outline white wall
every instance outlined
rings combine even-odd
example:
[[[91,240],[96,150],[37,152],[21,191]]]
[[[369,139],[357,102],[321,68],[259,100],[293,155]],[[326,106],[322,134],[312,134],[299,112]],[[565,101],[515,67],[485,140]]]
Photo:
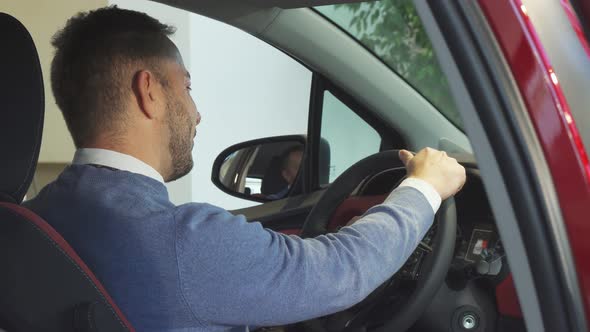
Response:
[[[142,11],[166,23],[177,27],[177,34],[172,38],[181,52],[192,77],[193,97],[202,116],[202,121],[198,128],[194,151],[195,167],[188,176],[169,186],[170,195],[173,202],[178,204],[191,201],[206,202],[230,209],[245,207],[256,203],[229,196],[214,186],[211,181],[211,170],[214,159],[223,150],[233,144],[252,139],[270,136],[307,133],[307,119],[311,81],[311,72],[284,54],[240,30],[207,18],[163,5],[142,0],[110,0],[119,7]]]
[[[191,68],[193,95],[203,119],[198,129],[194,153],[196,165],[193,177],[193,200],[209,202],[230,209],[245,207],[255,203],[229,196],[218,189],[211,182],[211,167],[214,160],[221,151],[233,144],[252,139],[271,136],[307,133],[307,120],[311,82],[311,72],[289,57],[277,50],[240,30],[207,18],[192,14],[191,19]]]
[[[107,0],[88,0],[84,1],[74,0],[2,0],[0,4],[0,12],[5,12],[15,17],[23,23],[32,36],[39,54],[44,83],[45,105],[45,116],[42,143],[39,158],[39,163],[53,163],[65,164],[71,162],[75,150],[74,145],[62,115],[55,102],[50,85],[50,68],[53,57],[54,49],[51,45],[51,38],[56,31],[64,26],[67,20],[76,13],[101,7],[107,5]]]

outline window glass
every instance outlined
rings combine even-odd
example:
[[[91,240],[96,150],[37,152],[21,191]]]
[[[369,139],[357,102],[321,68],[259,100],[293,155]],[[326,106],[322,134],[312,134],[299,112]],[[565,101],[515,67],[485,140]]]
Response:
[[[379,58],[388,66],[411,85],[428,100],[448,119],[461,130],[462,123],[450,92],[449,85],[436,59],[432,46],[416,11],[412,0],[383,0],[367,2],[314,7],[315,9],[353,37]]]
[[[328,91],[325,91],[324,95],[321,126],[321,135],[323,143],[328,145],[330,158],[327,166],[329,167],[329,176],[325,177],[320,176],[320,185],[325,185],[332,182],[347,169],[358,161],[380,150],[381,138],[377,131],[332,94]]]
[[[258,178],[251,177],[247,177],[245,181],[245,186],[250,189],[250,195],[258,194],[262,193],[261,192],[262,179]]]

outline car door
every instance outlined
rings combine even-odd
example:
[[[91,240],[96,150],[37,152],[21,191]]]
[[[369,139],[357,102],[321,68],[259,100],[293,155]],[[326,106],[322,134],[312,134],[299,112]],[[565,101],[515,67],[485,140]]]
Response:
[[[588,139],[587,110],[587,94],[578,87],[588,85],[588,57],[564,10],[564,2],[542,1],[484,1],[462,2],[417,1],[417,7],[431,37],[444,71],[453,81],[452,90],[458,105],[474,148],[511,268],[528,329],[532,331],[586,331],[588,312],[588,281],[587,262],[589,251],[582,248],[590,232],[585,221],[590,201],[588,158],[588,145],[583,142]]]

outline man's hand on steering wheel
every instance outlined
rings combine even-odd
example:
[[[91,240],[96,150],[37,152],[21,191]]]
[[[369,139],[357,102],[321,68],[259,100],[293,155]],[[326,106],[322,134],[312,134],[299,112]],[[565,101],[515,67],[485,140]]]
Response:
[[[416,178],[425,181],[434,187],[441,197],[444,200],[454,195],[461,189],[465,182],[466,178],[465,168],[459,164],[456,159],[447,156],[446,152],[437,150],[430,148],[424,148],[415,155],[406,150],[399,150],[399,157],[406,167],[408,178]]]
[[[466,178],[465,168],[459,164],[455,158],[448,157],[446,152],[437,150],[430,148],[424,148],[415,155],[406,150],[399,150],[399,158],[403,163],[406,168],[408,178],[416,178],[424,181],[430,184],[444,200],[456,194],[464,185]],[[350,226],[360,219],[362,216],[356,216],[347,222],[346,226]]]

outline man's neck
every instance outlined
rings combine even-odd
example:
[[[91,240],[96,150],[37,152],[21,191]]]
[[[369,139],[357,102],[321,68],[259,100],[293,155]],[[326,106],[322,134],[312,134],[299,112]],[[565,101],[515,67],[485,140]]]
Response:
[[[153,168],[161,174],[164,174],[161,164],[160,158],[157,157],[157,152],[152,150],[155,145],[146,140],[131,140],[124,137],[114,137],[110,135],[108,138],[102,139],[98,139],[94,142],[80,147],[81,148],[100,149],[113,151],[133,157],[143,162]],[[141,146],[135,146],[135,144],[127,144],[124,142],[141,142]]]
[[[142,175],[152,178],[163,183],[164,180],[161,174],[157,170],[147,163],[132,155],[110,149],[98,148],[79,148],[74,157],[73,164],[82,164],[101,165]]]

